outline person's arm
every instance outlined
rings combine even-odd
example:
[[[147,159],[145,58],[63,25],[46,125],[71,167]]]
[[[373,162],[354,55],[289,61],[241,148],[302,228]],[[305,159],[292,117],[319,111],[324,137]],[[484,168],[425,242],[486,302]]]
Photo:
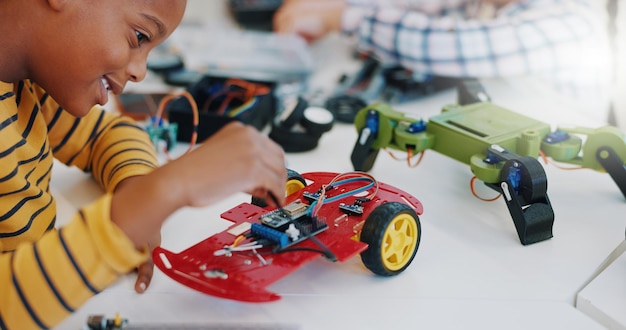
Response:
[[[380,7],[393,8],[400,10],[409,10],[430,15],[442,15],[461,6],[466,0],[347,0],[286,0],[277,11],[273,19],[274,30],[278,33],[291,33],[299,35],[311,42],[321,38],[332,32],[341,32],[346,35],[351,35],[357,32],[359,27],[365,18]]]
[[[50,145],[55,158],[69,166],[75,166],[86,172],[91,173],[96,182],[108,192],[113,192],[119,183],[128,178],[139,175],[144,175],[155,169],[158,165],[155,149],[146,132],[131,119],[123,116],[106,111],[100,107],[95,107],[84,117],[76,118],[57,106],[51,99],[42,110],[48,124]]]
[[[56,214],[55,202],[49,192],[49,180],[52,168],[53,147],[47,135],[47,128],[64,121],[55,116],[56,122],[45,120],[44,113],[56,113],[58,105],[37,87],[27,81],[19,84],[15,91],[3,93],[3,113],[13,119],[6,121],[2,130],[4,162],[9,175],[3,175],[3,192],[2,234],[0,242],[0,270],[0,329],[40,329],[55,326],[89,299],[111,284],[120,276],[129,272],[149,258],[149,250],[139,250],[123,231],[110,220],[112,194],[107,194],[82,209],[63,227],[55,230]],[[54,139],[72,144],[74,139]],[[63,143],[54,142],[57,147]]]
[[[595,77],[606,68],[606,41],[604,37],[604,24],[595,14],[580,4],[548,1],[522,1],[503,8],[495,19],[486,21],[457,19],[450,16],[434,17],[418,12],[383,7],[370,11],[359,27],[359,44],[362,50],[373,52],[385,62],[399,63],[405,67],[426,74],[459,77],[469,76],[481,78],[533,74],[542,74],[565,80]],[[562,74],[571,76],[557,77]]]
[[[398,10],[400,11],[417,13],[431,17],[445,16],[448,12],[457,11],[469,0],[387,0],[346,0],[346,5],[339,22],[341,33],[348,35],[357,34],[362,23],[376,12],[385,8]]]
[[[57,230],[50,228],[41,238],[33,237],[34,243],[29,243],[27,237],[16,249],[0,254],[0,287],[0,328],[31,329],[49,328],[59,323],[93,296],[99,293],[122,276],[149,260],[149,242],[160,233],[162,224],[175,211],[184,206],[205,206],[219,201],[237,192],[248,192],[257,197],[265,197],[270,191],[282,202],[284,198],[284,186],[287,179],[284,155],[280,147],[256,129],[234,121],[223,128],[191,152],[154,170],[148,164],[149,174],[130,176],[113,191],[109,192],[96,201],[81,209],[69,223]],[[108,190],[113,190],[117,166],[106,174]],[[81,162],[83,157],[60,157],[72,164],[91,164],[91,161]],[[51,167],[50,154],[44,149],[47,164]],[[41,120],[37,110],[32,111],[39,117],[30,119],[40,124]],[[45,97],[37,97],[45,104],[54,104]],[[71,139],[59,139],[55,136],[54,141],[75,142]],[[31,220],[42,218],[37,210]],[[94,147],[94,143],[83,143],[88,148]],[[48,126],[52,126],[55,120],[48,120]],[[54,211],[54,203],[52,199],[49,206]],[[59,143],[55,142],[56,150],[60,152]],[[47,218],[41,220],[55,221]]]

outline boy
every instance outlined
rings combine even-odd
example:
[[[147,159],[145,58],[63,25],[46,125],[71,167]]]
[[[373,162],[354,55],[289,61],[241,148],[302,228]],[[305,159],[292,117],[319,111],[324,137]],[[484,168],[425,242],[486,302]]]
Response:
[[[274,16],[274,27],[277,32],[299,34],[310,40],[315,40],[333,31],[340,31],[347,35],[354,35],[360,50],[372,53],[385,63],[399,64],[420,74],[453,77],[498,78],[529,78],[554,90],[555,94],[572,98],[581,104],[579,112],[596,122],[606,122],[608,118],[611,72],[605,1],[590,0],[324,0],[286,0]]]
[[[127,81],[140,81],[145,77],[147,53],[168,37],[183,17],[186,0],[34,0],[12,1],[0,1],[0,29],[2,37],[0,54],[0,251],[0,329],[28,329],[49,328],[59,323],[91,297],[134,268],[138,270],[136,292],[144,292],[153,274],[149,248],[159,243],[161,226],[168,216],[181,207],[209,205],[236,192],[245,191],[257,197],[265,197],[266,191],[282,198],[286,179],[285,161],[281,148],[256,130],[238,123],[229,124],[193,151],[158,168],[154,149],[145,133],[132,122],[93,106],[107,103],[109,91],[120,94]],[[64,227],[55,230],[56,207],[49,188],[53,156],[66,164],[89,171],[106,192],[100,199],[85,207]]]

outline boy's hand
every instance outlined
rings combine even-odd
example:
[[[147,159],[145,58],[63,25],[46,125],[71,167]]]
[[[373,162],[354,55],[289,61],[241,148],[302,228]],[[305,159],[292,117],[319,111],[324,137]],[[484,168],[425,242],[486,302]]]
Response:
[[[146,262],[142,264],[137,267],[137,279],[135,285],[135,291],[138,293],[142,293],[146,291],[150,284],[151,280],[153,276],[154,268],[154,264],[151,256]],[[160,234],[148,243],[148,248],[151,255],[153,248],[160,245],[161,238]]]
[[[172,213],[183,207],[200,207],[214,204],[236,193],[243,192],[249,193],[256,197],[264,197],[270,192],[276,196],[279,204],[284,202],[287,173],[283,149],[268,137],[252,126],[245,125],[238,121],[233,121],[225,126],[190,152],[161,166],[149,174],[128,179],[117,187],[111,203],[111,219],[122,230],[138,249],[144,248],[147,242],[152,243],[151,247],[155,247],[155,235],[160,234],[162,224]],[[148,286],[152,271],[152,262],[139,267],[139,276],[136,287],[140,293]]]
[[[161,170],[160,176],[176,176],[176,183],[168,194],[184,200],[183,206],[203,206],[210,205],[238,192],[245,192],[257,197],[264,197],[270,191],[279,198],[281,203],[284,198],[287,173],[283,149],[273,141],[253,127],[235,121],[226,125],[191,152],[165,165]]]
[[[273,18],[274,31],[278,33],[294,33],[299,35],[309,42],[319,39],[331,32],[340,30],[341,26],[341,18],[346,6],[345,2],[340,0],[326,0],[318,1],[296,0],[288,0],[278,9]]]

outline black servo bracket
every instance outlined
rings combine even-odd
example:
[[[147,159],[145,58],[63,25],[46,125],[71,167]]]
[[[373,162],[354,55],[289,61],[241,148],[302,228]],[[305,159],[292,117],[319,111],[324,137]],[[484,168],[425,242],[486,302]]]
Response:
[[[626,168],[623,162],[613,148],[607,146],[603,146],[598,148],[596,152],[596,158],[606,171],[611,177],[617,185],[621,191],[626,198]]]
[[[552,238],[553,234],[554,213],[547,194],[547,177],[543,168],[537,159],[529,156],[520,156],[499,146],[488,147],[489,153],[499,158],[505,162],[501,171],[499,184],[491,183],[486,183],[487,186],[501,193],[504,197],[505,201],[513,220],[520,241],[524,246]]]

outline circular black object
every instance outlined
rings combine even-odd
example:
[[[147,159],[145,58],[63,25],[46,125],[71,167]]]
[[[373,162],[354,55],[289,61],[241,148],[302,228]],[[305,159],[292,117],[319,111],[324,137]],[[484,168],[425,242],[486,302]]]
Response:
[[[418,249],[421,238],[421,227],[419,218],[414,209],[405,204],[394,202],[388,202],[377,206],[368,216],[363,226],[360,237],[361,241],[368,244],[368,248],[360,254],[362,261],[367,268],[374,273],[383,276],[397,275],[406,269],[412,262]]]
[[[280,125],[286,128],[290,128],[297,124],[302,120],[304,111],[308,106],[308,101],[301,97],[295,98],[290,98],[283,100],[283,109],[280,115],[279,119]]]
[[[334,122],[334,117],[333,113],[326,109],[321,107],[315,107],[309,106],[309,102],[301,96],[288,98],[283,100],[283,109],[278,117],[273,124],[269,136],[273,140],[282,146],[285,152],[301,152],[313,149],[318,146],[318,141],[323,134],[331,129]]]
[[[293,128],[286,128],[279,124],[274,124],[269,134],[269,138],[279,144],[285,152],[302,152],[311,150],[317,147],[319,139],[322,136],[318,134],[312,134],[301,128],[299,131],[300,125],[297,125]]]
[[[328,110],[332,112],[336,120],[341,122],[348,123],[353,123],[357,112],[363,108],[367,106],[367,102],[360,98],[356,96],[348,95],[340,95],[331,97],[326,101],[325,106]]]
[[[308,132],[309,132],[315,135],[320,135],[328,131],[332,128],[334,121],[334,114],[325,108],[319,107],[309,107],[303,110],[303,115],[301,121],[302,126],[306,128]]]

